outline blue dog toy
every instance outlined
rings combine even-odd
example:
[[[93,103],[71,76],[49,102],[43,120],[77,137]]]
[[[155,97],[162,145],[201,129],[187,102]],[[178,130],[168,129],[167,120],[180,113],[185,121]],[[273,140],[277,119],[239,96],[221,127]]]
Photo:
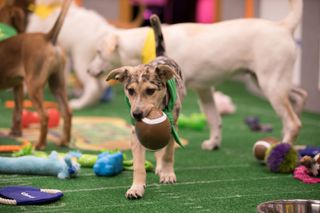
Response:
[[[56,176],[61,179],[69,178],[75,176],[80,168],[79,164],[72,161],[70,156],[67,156],[63,159],[59,159],[57,152],[53,151],[48,158],[44,158],[32,156],[12,157],[0,157],[0,173],[7,174],[19,174],[42,175],[51,175]]]
[[[123,169],[123,154],[120,152],[112,153],[112,154],[108,152],[104,152],[100,154],[99,154],[96,162],[93,167],[93,169],[96,175],[101,176],[113,176],[119,174]]]

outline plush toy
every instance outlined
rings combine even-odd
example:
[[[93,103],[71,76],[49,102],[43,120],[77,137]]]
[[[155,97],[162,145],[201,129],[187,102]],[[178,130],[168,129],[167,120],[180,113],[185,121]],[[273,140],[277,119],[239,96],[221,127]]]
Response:
[[[275,145],[280,142],[278,140],[274,138],[268,137],[269,138],[264,138],[259,140],[254,144],[253,149],[253,154],[257,161],[264,163],[266,155],[268,149],[270,149],[272,145]]]
[[[71,156],[69,157],[75,158],[80,165],[81,167],[92,168],[96,162],[98,158],[98,155],[92,154],[82,154],[81,152],[77,151],[70,151],[72,152],[64,153],[58,153],[59,158],[60,157],[64,157],[66,155]],[[48,156],[46,152],[40,151],[35,151],[32,145],[30,144],[29,144],[22,149],[12,154],[13,157],[19,157],[28,155],[32,155],[38,157],[47,158]],[[133,170],[133,160],[131,159],[127,159],[126,155],[122,153],[123,157],[123,166],[124,170]],[[146,171],[153,171],[154,166],[153,165],[150,161],[145,161],[145,167]],[[115,153],[119,151],[112,152],[114,151],[107,151],[110,153]]]
[[[273,129],[271,125],[269,124],[262,124],[260,123],[260,119],[258,117],[254,116],[250,116],[245,119],[245,122],[251,130],[251,131],[256,132],[272,132]]]
[[[26,128],[33,124],[38,124],[40,123],[40,119],[38,114],[39,113],[26,110],[23,110],[22,117],[22,124],[23,128]],[[58,110],[54,108],[50,108],[52,109],[47,109],[47,113],[49,118],[48,123],[48,127],[51,128],[58,127],[59,125],[60,114]]]
[[[21,145],[0,145],[0,152],[17,152],[24,149],[25,147],[32,146],[30,142],[26,140],[24,141],[23,141]]]
[[[32,156],[12,157],[0,157],[0,173],[9,174],[19,174],[42,175],[51,175],[56,176],[61,179],[70,178],[76,175],[80,167],[78,163],[72,162],[71,157],[67,156],[63,159],[59,159],[57,152],[53,151],[48,158],[44,158]]]
[[[123,163],[122,165],[123,157],[123,156],[121,152],[112,153],[106,152],[99,154],[96,162],[93,167],[93,170],[96,175],[101,176],[113,176],[118,174],[122,172],[123,168]]]
[[[135,124],[136,133],[139,140],[142,145],[146,148],[152,150],[158,150],[164,147],[169,143],[171,136],[171,127],[170,122],[166,115],[166,114],[161,111],[155,109],[151,111],[147,117],[142,119],[141,121],[137,121]]]
[[[270,149],[267,150],[266,157],[266,161],[265,159],[266,164],[270,171],[278,173],[289,173],[293,171],[296,167],[298,163],[298,154],[297,152],[291,144],[285,143],[278,143],[280,144],[272,145]]]
[[[182,114],[179,116],[178,123],[179,128],[188,128],[196,130],[202,130],[205,128],[206,124],[206,118],[204,114],[202,113],[194,113],[189,116],[186,116]]]
[[[320,154],[317,154],[317,155],[313,157],[309,156],[305,156],[300,159],[300,164],[306,167],[309,174],[310,174],[314,176],[318,176],[320,173]]]

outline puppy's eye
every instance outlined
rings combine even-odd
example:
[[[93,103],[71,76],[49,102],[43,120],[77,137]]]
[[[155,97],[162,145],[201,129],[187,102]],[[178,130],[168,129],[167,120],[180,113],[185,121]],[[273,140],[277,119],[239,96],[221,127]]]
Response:
[[[135,90],[131,88],[129,88],[128,91],[129,95],[132,96],[135,94]]]
[[[146,90],[146,94],[150,96],[154,94],[155,90],[156,89],[149,88],[147,89]]]

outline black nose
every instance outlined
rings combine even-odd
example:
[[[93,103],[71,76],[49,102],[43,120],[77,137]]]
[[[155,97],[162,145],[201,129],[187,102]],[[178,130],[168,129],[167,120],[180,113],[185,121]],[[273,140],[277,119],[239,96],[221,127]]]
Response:
[[[133,114],[134,120],[135,118],[138,122],[139,121],[143,118],[143,114],[142,111],[138,110],[134,111]]]

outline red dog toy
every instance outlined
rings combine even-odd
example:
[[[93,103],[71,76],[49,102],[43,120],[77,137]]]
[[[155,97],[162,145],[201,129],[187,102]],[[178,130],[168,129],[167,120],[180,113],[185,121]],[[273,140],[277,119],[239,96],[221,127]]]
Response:
[[[39,116],[37,112],[27,111],[29,110],[23,110],[22,117],[22,124],[23,128],[27,128],[28,127],[32,124],[36,124],[40,122]],[[47,113],[49,118],[48,125],[49,128],[53,128],[58,126],[59,124],[60,114],[58,110],[54,108],[50,108],[52,109],[47,109]]]

